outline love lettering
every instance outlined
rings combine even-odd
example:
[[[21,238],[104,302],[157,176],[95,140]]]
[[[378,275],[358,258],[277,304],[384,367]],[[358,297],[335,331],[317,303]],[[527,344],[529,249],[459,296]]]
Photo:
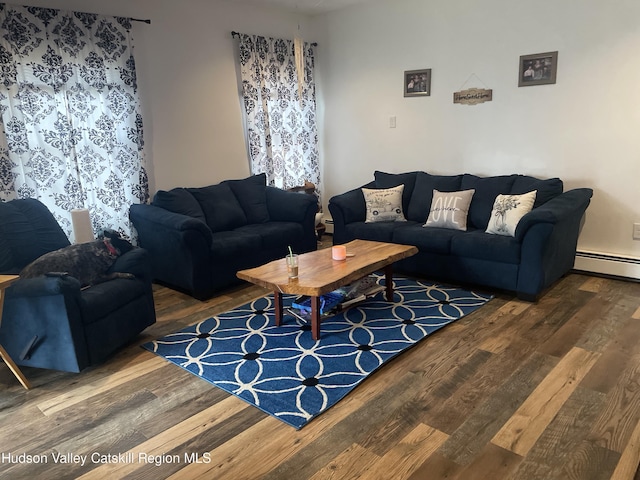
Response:
[[[457,203],[462,200],[462,197],[456,196],[448,196],[446,197],[442,196],[437,198],[436,198],[430,214],[428,223],[436,223],[441,221],[454,223],[458,226],[458,222],[456,221],[455,212],[461,210],[457,207]]]

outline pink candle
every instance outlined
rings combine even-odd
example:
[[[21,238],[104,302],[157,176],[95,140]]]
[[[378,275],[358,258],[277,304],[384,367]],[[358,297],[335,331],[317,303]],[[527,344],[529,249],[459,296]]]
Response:
[[[332,256],[333,260],[345,260],[347,255],[346,254],[346,247],[343,245],[337,245],[332,247]]]

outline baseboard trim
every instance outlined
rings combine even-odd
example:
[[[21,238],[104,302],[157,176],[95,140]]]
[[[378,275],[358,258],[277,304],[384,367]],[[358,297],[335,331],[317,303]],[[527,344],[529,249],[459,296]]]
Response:
[[[589,251],[577,251],[574,269],[577,271],[590,272],[618,277],[640,280],[640,258]]]

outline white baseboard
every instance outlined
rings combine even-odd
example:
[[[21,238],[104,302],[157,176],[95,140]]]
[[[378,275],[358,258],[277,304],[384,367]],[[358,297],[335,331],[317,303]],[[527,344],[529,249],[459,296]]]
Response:
[[[577,251],[574,269],[580,271],[623,277],[638,280],[640,280],[640,258],[629,257],[589,251]]]

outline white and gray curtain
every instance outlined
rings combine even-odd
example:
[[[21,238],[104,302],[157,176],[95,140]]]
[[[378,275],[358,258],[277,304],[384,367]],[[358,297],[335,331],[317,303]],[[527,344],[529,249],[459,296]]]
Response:
[[[137,89],[130,19],[44,8],[0,4],[0,200],[31,197],[40,199],[52,212],[65,232],[72,238],[71,209],[88,208],[96,234],[106,228],[117,230],[126,236],[132,236],[128,213],[130,204],[146,202],[149,196],[144,150],[141,109]]]
[[[294,50],[294,41],[243,34],[237,34],[239,41],[239,56],[246,124],[247,140],[252,174],[266,173],[269,184],[281,188],[289,188],[302,185],[307,181],[314,183],[319,191],[320,175],[316,121],[316,106],[314,72],[314,45],[304,42],[304,77],[299,89]]]

